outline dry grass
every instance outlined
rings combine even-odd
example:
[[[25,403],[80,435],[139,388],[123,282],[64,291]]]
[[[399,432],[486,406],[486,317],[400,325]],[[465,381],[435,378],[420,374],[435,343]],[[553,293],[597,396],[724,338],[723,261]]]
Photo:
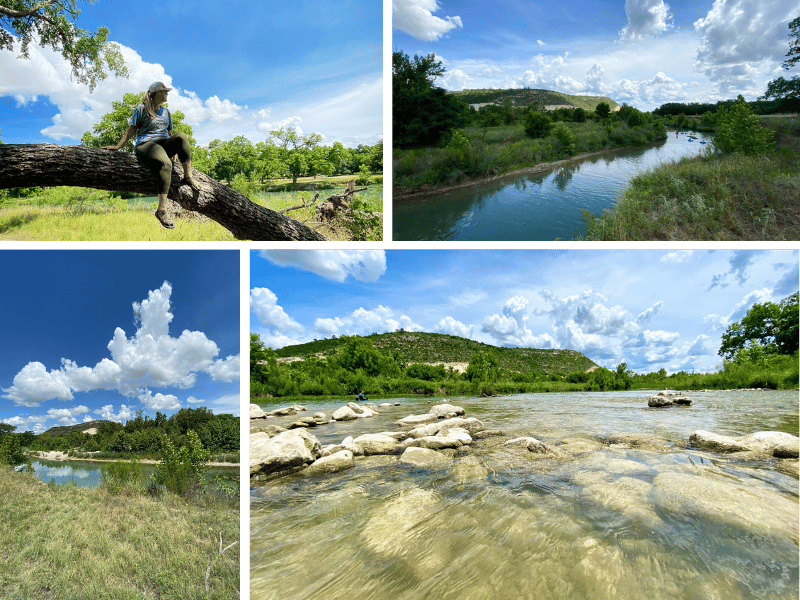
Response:
[[[219,532],[227,545],[239,539],[239,514],[237,510],[201,508],[187,504],[177,497],[166,495],[158,500],[142,496],[108,495],[103,488],[91,489],[44,484],[33,475],[15,473],[5,466],[0,471],[0,503],[4,524],[0,531],[0,596],[28,600],[129,600],[146,598],[161,599],[238,599],[239,581],[239,554],[237,545],[214,562],[207,593],[205,583],[207,569],[219,552]]]

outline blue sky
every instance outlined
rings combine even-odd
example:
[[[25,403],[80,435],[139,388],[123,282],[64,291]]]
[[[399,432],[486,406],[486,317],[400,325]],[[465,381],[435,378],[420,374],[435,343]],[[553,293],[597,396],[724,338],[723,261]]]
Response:
[[[721,336],[731,322],[739,321],[754,303],[777,302],[798,290],[798,252],[794,250],[444,250],[305,250],[264,250],[251,252],[250,330],[274,348],[337,335],[362,335],[398,330],[439,332],[462,336],[498,346],[573,349],[581,352],[600,365],[612,368],[624,361],[636,372],[667,371],[714,371],[722,364],[718,352]]]
[[[466,1],[462,0],[393,0],[393,48],[411,56],[435,53],[448,71],[436,84],[451,90],[486,88],[544,88],[574,94],[603,95],[648,111],[667,102],[717,101],[743,95],[750,101],[765,93],[767,82],[781,76],[789,77],[798,71],[783,71],[780,66],[789,49],[788,22],[800,15],[797,0],[613,0],[568,0],[558,3],[511,0]]]
[[[154,417],[157,410],[169,415],[182,408],[208,407],[215,413],[239,414],[239,350],[240,346],[239,251],[6,250],[1,253],[6,284],[0,288],[0,314],[4,315],[0,338],[0,420],[17,426],[17,431],[43,431],[50,427],[99,419],[125,421],[140,409]]]
[[[321,133],[328,144],[338,140],[349,146],[378,143],[382,136],[382,4],[373,0],[344,0],[331,3],[319,0],[274,0],[266,4],[240,0],[167,0],[149,8],[135,0],[111,0],[90,5],[79,1],[82,12],[76,25],[92,32],[102,25],[110,29],[109,40],[119,44],[131,74],[129,80],[110,77],[99,84],[93,93],[72,80],[66,62],[51,50],[32,48],[30,61],[18,59],[15,53],[0,51],[0,129],[5,143],[75,143],[127,92],[141,92],[156,80],[173,87],[168,104],[171,110],[182,110],[200,145],[244,135],[254,143],[267,139],[270,130],[292,126],[305,133]]]

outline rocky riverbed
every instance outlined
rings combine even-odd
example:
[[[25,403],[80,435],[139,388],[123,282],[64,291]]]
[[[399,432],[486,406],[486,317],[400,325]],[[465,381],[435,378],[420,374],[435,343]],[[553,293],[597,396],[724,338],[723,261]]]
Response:
[[[342,406],[310,406],[308,412],[251,421],[251,593],[259,597],[325,598],[554,598],[798,598],[798,453],[796,393],[707,393],[692,394],[692,404],[665,410],[649,408],[646,394],[554,394],[490,399],[456,399],[446,406],[408,399],[368,408],[372,416],[287,429],[300,416],[334,412]],[[280,463],[276,448],[290,448],[297,456]]]

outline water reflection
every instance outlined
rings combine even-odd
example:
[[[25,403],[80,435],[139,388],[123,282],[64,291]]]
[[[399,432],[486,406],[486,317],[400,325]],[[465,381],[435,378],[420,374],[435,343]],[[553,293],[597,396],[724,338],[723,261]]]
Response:
[[[661,163],[676,160],[683,156],[700,154],[706,146],[688,141],[685,135],[643,148],[631,148],[614,150],[568,163],[547,171],[498,177],[491,181],[426,198],[398,199],[393,202],[393,240],[550,240],[570,237],[582,232],[581,210],[586,209],[599,215],[604,208],[611,208],[632,177]]]

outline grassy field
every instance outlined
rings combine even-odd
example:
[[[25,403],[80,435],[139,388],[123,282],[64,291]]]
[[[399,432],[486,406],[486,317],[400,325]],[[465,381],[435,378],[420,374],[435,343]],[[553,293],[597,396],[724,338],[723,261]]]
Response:
[[[91,489],[43,484],[34,474],[16,473],[6,466],[0,469],[0,509],[4,515],[0,532],[0,598],[31,600],[51,600],[232,599],[239,598],[239,544],[220,555],[220,533],[224,548],[239,540],[239,509],[194,506],[173,495],[165,494],[159,499],[137,495],[110,495],[103,487]]]
[[[81,188],[46,188],[37,194],[22,198],[0,198],[0,240],[85,241],[236,241],[232,234],[216,222],[205,217],[175,220],[175,229],[169,230],[162,228],[153,215],[157,205],[155,201],[139,202],[129,205],[128,201],[106,192]],[[345,182],[339,178],[316,180],[298,181],[298,190],[286,191],[291,182],[276,182],[269,186],[253,185],[243,192],[254,201],[277,211],[310,200],[317,189],[322,200],[343,190]],[[352,240],[355,234],[363,239],[382,239],[382,221],[378,219],[371,223],[358,223],[350,229],[342,224],[325,225],[317,230],[331,240]],[[364,210],[383,213],[382,185],[377,184],[356,195],[366,205]],[[287,216],[301,222],[307,221],[310,227],[314,228],[314,208],[290,212]]]
[[[665,128],[656,125],[631,127],[624,123],[606,124],[590,120],[583,123],[571,122],[564,123],[571,134],[574,144],[574,151],[568,152],[556,135],[535,139],[526,135],[522,125],[483,128],[479,127],[468,127],[457,131],[470,142],[463,147],[425,148],[405,150],[395,149],[393,153],[393,187],[395,196],[433,186],[447,186],[472,178],[486,178],[583,153],[594,152],[616,147],[645,145],[666,136]]]
[[[788,117],[760,118],[762,125],[775,131],[775,147],[765,154],[753,156],[738,154],[711,154],[666,165],[634,178],[613,210],[604,211],[599,217],[589,213],[583,215],[588,240],[800,240],[800,119]]]

